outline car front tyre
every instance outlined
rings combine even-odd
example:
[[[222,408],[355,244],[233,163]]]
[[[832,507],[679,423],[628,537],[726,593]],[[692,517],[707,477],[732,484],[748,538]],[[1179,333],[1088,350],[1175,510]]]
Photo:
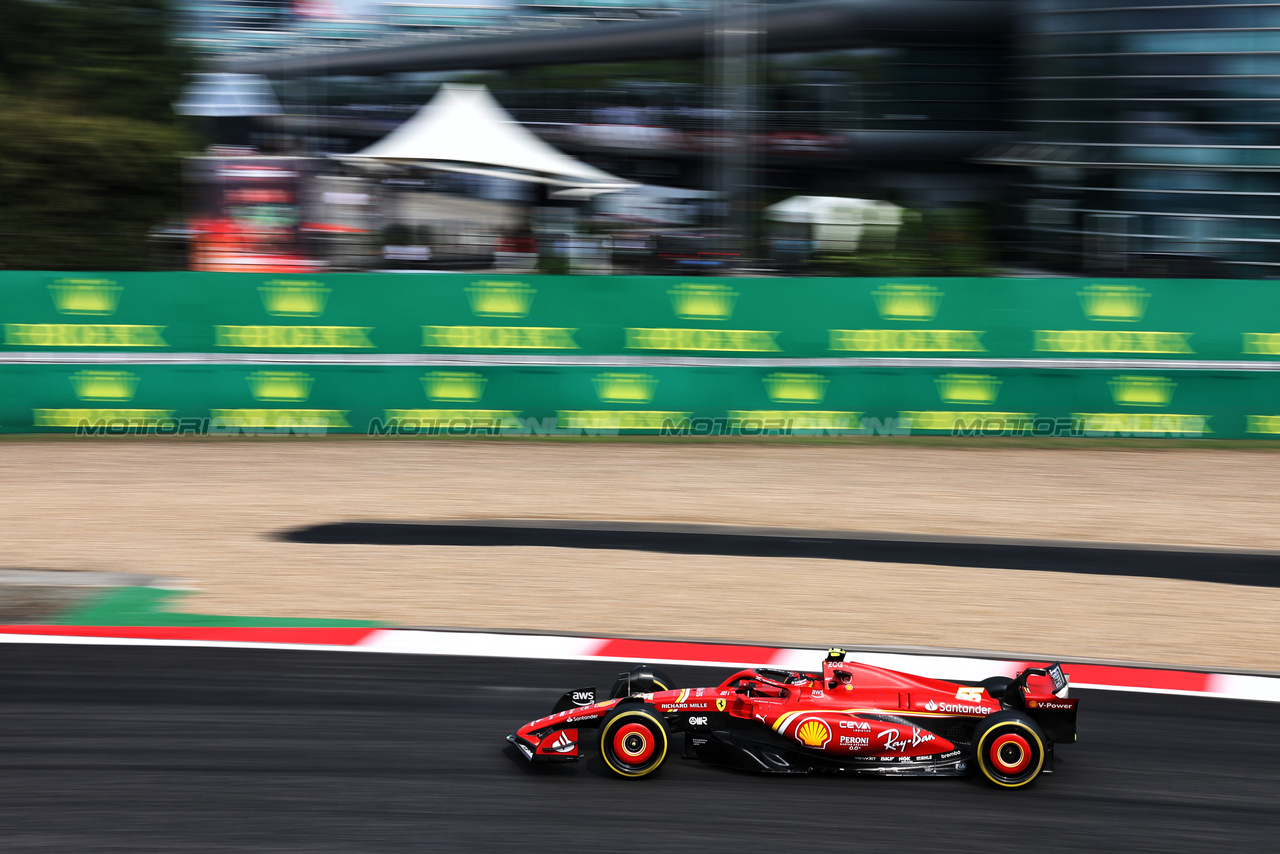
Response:
[[[655,775],[666,761],[670,743],[669,734],[661,714],[651,706],[634,704],[620,707],[611,712],[602,723],[600,730],[600,753],[605,764],[615,775],[632,779]]]

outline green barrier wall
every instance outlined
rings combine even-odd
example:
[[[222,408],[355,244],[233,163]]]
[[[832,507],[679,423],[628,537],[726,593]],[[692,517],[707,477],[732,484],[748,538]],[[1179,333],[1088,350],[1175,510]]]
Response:
[[[527,277],[455,275],[338,275],[309,278],[235,274],[84,274],[2,272],[0,281],[0,432],[307,432],[575,434],[678,433],[919,434],[1000,432],[1110,436],[1266,438],[1280,435],[1280,373],[1270,368],[1280,354],[1280,283],[1261,281],[1010,279],[685,279],[649,277]],[[999,359],[1024,360],[1015,370]]]
[[[802,371],[744,367],[658,367],[641,371],[572,367],[485,367],[465,370],[398,366],[309,366],[305,369],[228,365],[9,365],[0,366],[5,393],[0,401],[0,423],[7,432],[96,430],[109,433],[146,429],[164,433],[365,432],[417,435],[471,433],[601,435],[682,432],[696,435],[782,433],[818,435],[996,433],[1195,438],[1265,438],[1280,435],[1280,373],[1258,372],[1054,370],[939,371],[921,368]]]
[[[685,279],[652,277],[542,277],[358,274],[306,277],[195,273],[79,274],[0,272],[0,350],[114,352],[487,354],[792,357],[865,356],[1019,358],[1160,358],[1268,361],[1280,358],[1280,283],[1265,281],[1010,279]]]

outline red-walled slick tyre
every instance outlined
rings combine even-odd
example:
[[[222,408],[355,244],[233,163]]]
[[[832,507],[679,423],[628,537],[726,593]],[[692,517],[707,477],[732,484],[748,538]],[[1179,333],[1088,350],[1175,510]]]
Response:
[[[666,759],[669,748],[669,735],[661,714],[651,706],[631,704],[617,708],[606,717],[601,726],[599,743],[602,758],[609,770],[620,776],[633,779],[653,775],[659,771]]]
[[[978,767],[983,776],[996,785],[1006,788],[1019,788],[1032,784],[1043,769],[1046,756],[1045,738],[1039,727],[1030,717],[1015,711],[1004,711],[989,716],[982,721],[975,731],[973,745]]]

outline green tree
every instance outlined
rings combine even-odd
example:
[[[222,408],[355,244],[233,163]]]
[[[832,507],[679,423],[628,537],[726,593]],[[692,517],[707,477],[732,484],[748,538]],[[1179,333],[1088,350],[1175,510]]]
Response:
[[[180,152],[193,144],[170,106],[184,86],[193,61],[168,38],[166,0],[64,0],[54,3],[31,0],[0,0],[0,227],[0,266],[50,269],[84,267],[145,267],[147,233],[158,223],[177,212],[181,205]]]

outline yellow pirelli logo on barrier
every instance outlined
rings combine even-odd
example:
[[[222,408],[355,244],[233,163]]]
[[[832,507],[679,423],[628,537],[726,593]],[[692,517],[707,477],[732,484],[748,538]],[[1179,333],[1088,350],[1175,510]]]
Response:
[[[834,351],[869,352],[987,352],[981,340],[985,330],[901,329],[831,329],[829,348]]]
[[[899,416],[901,425],[912,430],[942,431],[1003,430],[1028,430],[1036,417],[1036,413],[1020,412],[971,411],[900,411]]]
[[[1246,418],[1246,432],[1260,434],[1280,435],[1280,415],[1248,415]]]
[[[210,409],[213,426],[222,428],[263,429],[303,428],[312,429],[347,428],[351,426],[346,419],[347,410],[298,409]]]
[[[577,328],[504,326],[422,326],[423,346],[431,348],[480,349],[580,349],[573,336]]]
[[[712,330],[677,328],[626,328],[625,333],[626,348],[630,349],[735,352],[782,352],[775,339],[780,331],[752,330]]]
[[[663,411],[574,410],[569,411],[562,410],[557,412],[558,426],[562,429],[581,429],[597,431],[638,430],[660,430],[664,427],[670,427],[691,416],[690,412]]]
[[[37,347],[121,347],[136,348],[169,347],[162,334],[166,326],[119,324],[5,323],[5,344],[14,346]]]
[[[516,428],[520,426],[518,419],[521,411],[515,410],[450,409],[424,409],[385,409],[384,413],[387,421],[396,421],[402,427],[449,427],[475,429]]]
[[[1161,331],[1065,330],[1034,330],[1034,350],[1042,352],[1100,353],[1138,353],[1191,354],[1195,353],[1189,342],[1194,333]]]
[[[1162,435],[1192,437],[1202,436],[1214,432],[1207,426],[1211,416],[1194,414],[1150,413],[1072,413],[1075,428],[1089,434],[1112,435]]]
[[[1243,334],[1243,353],[1253,355],[1265,355],[1280,356],[1280,333],[1267,333],[1251,332]]]
[[[216,325],[215,329],[215,346],[222,347],[248,349],[356,349],[371,348],[375,346],[368,336],[373,327],[253,325]]]
[[[159,423],[172,420],[174,411],[153,409],[93,408],[33,408],[33,425],[37,427],[54,427],[71,428],[104,424],[115,426],[127,426],[131,428],[155,426]]]
[[[727,415],[734,427],[752,429],[806,431],[842,431],[857,430],[861,428],[862,412],[852,411],[781,410],[728,410]]]

